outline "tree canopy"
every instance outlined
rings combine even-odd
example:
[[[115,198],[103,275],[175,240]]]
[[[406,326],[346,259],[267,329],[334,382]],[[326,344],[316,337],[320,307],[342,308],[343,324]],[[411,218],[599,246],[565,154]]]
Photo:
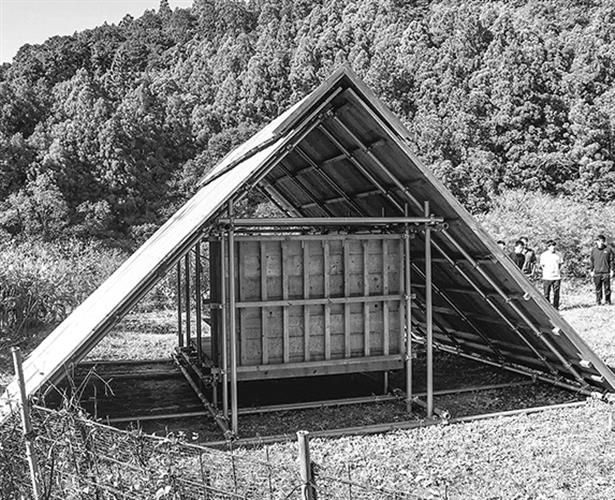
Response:
[[[85,235],[136,242],[151,232],[171,211],[193,194],[196,181],[228,151],[311,90],[340,64],[347,62],[402,119],[411,131],[415,150],[472,212],[484,212],[500,192],[511,189],[566,195],[597,202],[615,201],[615,0],[442,1],[340,0],[195,0],[191,9],[170,9],[167,0],[162,0],[158,11],[147,11],[137,20],[128,15],[117,25],[105,25],[69,36],[56,36],[41,45],[22,47],[11,64],[0,67],[0,233],[49,239]]]

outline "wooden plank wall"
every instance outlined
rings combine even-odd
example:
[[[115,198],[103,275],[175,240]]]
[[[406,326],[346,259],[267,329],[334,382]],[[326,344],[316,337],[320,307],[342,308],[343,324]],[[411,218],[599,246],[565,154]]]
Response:
[[[403,269],[403,241],[399,235],[362,236],[328,235],[322,240],[311,237],[238,237],[236,243],[237,289],[237,312],[240,366],[253,366],[400,354],[403,344],[403,309],[400,304]],[[387,300],[373,300],[384,295],[394,297]],[[311,300],[310,304],[300,303],[304,299]],[[325,298],[331,298],[334,303],[326,303]]]

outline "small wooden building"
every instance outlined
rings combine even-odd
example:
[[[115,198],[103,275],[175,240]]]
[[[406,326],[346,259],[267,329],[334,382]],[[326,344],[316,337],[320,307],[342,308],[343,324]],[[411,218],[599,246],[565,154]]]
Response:
[[[188,279],[180,283],[178,357],[184,371],[204,399],[203,384],[213,384],[215,400],[205,404],[223,427],[229,417],[233,434],[238,432],[238,383],[242,381],[405,369],[407,384],[406,396],[411,402],[412,344],[423,344],[427,354],[427,410],[433,412],[432,348],[450,352],[588,394],[615,391],[615,375],[544,298],[435,176],[413,155],[409,131],[346,66],[341,68],[319,87],[230,154],[203,179],[196,194],[75,311],[45,339],[23,364],[28,395],[62,379],[68,365],[79,362],[129,309],[168,272],[180,266]],[[287,217],[272,219],[245,219],[235,212],[239,202],[254,191],[270,199]],[[201,250],[209,245],[211,338],[202,335]],[[14,382],[0,398],[0,418],[6,415],[18,389]],[[190,314],[197,317],[195,332],[191,327]]]

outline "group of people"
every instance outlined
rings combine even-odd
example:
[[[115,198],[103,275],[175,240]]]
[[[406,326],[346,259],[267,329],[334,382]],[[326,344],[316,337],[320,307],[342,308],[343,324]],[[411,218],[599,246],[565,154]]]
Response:
[[[514,244],[513,251],[508,254],[511,259],[522,271],[529,278],[533,278],[540,269],[544,295],[558,310],[560,303],[561,267],[563,261],[561,254],[556,251],[556,242],[551,240],[546,243],[546,250],[537,258],[535,251],[529,247],[528,237],[520,237]],[[597,305],[602,304],[604,298],[604,304],[611,305],[611,280],[615,271],[615,252],[607,243],[605,236],[601,234],[596,237],[590,256],[590,275],[594,282]],[[500,239],[497,244],[506,252],[506,243]]]

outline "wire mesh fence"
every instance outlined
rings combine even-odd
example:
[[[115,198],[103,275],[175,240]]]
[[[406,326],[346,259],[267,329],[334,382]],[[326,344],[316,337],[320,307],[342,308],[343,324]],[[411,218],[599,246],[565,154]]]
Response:
[[[102,500],[145,499],[197,499],[220,500],[227,499],[288,500],[308,498],[301,492],[305,485],[295,464],[274,464],[267,460],[260,461],[237,454],[183,442],[177,439],[158,437],[134,431],[124,431],[97,423],[72,410],[56,411],[34,406],[31,413],[33,428],[31,439],[39,468],[38,484],[42,499],[86,499],[93,498]],[[24,450],[25,438],[20,426],[19,415],[15,412],[12,417],[0,427],[0,487],[2,498],[11,499],[31,498],[32,486],[27,459]],[[338,500],[401,500],[418,498],[413,495],[376,488],[354,482],[348,479],[318,473],[312,484],[316,498]]]

